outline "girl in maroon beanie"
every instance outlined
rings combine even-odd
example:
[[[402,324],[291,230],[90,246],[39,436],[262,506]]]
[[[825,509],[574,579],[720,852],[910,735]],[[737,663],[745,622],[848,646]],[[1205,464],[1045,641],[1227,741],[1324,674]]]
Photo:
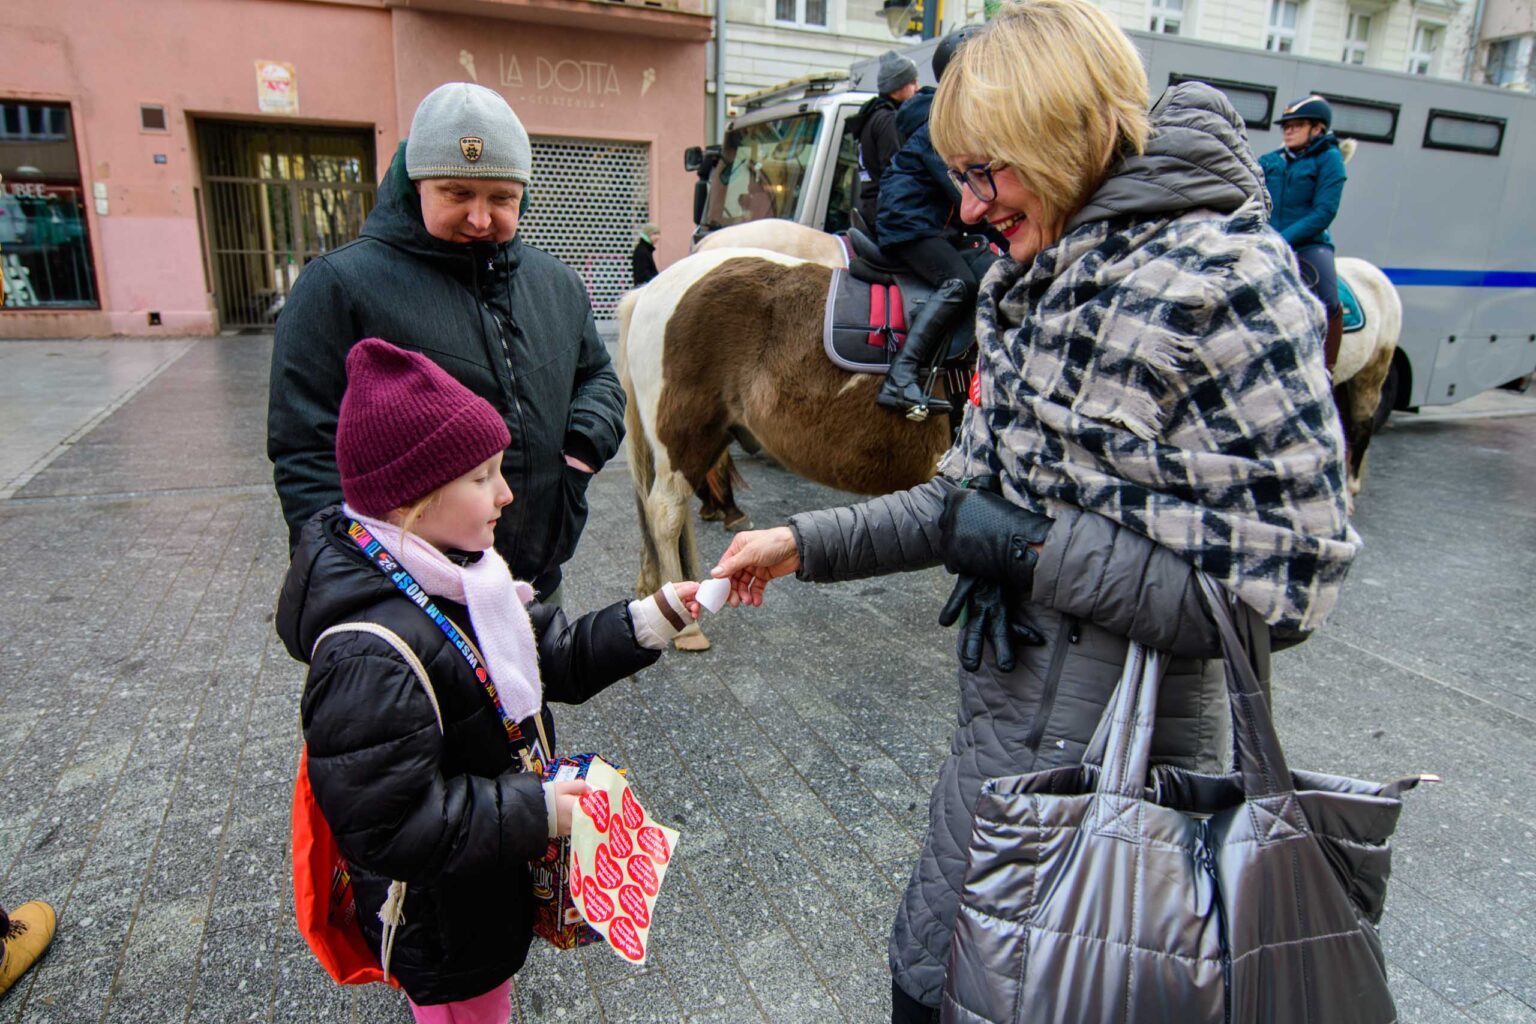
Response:
[[[511,978],[525,960],[533,931],[529,862],[542,856],[551,837],[569,834],[572,806],[587,787],[581,782],[543,783],[539,767],[552,753],[555,726],[546,700],[579,703],[656,660],[667,643],[698,615],[694,583],[670,584],[643,601],[619,602],[569,623],[561,610],[539,604],[492,547],[495,521],[514,497],[498,468],[513,439],[498,412],[425,357],[373,338],[353,346],[346,361],[348,383],[336,427],[336,455],[345,503],[318,513],[304,528],[277,606],[277,629],[291,655],[310,664],[301,708],[309,776],[317,803],[351,868],[358,924],[390,975],[399,979],[419,1023],[506,1024]]]

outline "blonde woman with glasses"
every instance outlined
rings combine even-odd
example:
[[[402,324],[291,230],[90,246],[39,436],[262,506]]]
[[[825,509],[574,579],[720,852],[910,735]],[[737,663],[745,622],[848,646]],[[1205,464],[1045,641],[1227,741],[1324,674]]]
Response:
[[[1154,760],[1199,770],[1222,771],[1229,739],[1218,642],[1201,600],[1196,569],[1220,580],[1269,626],[1269,639],[1292,644],[1327,619],[1359,542],[1346,520],[1341,436],[1323,364],[1321,308],[1305,292],[1288,245],[1267,223],[1268,198],[1239,117],[1220,93],[1200,83],[1172,87],[1150,107],[1144,67],[1126,35],[1087,0],[1035,0],[1010,6],[960,50],[937,91],[931,137],[964,191],[962,216],[1002,232],[1009,254],[982,281],[978,303],[979,383],[956,443],[929,484],[854,506],[793,516],[786,527],[738,535],[715,572],[732,578],[734,600],[757,604],[768,581],[793,571],[802,579],[828,582],[944,564],[959,579],[939,621],[959,625],[959,716],[930,804],[930,829],[892,929],[893,1022],[937,1021],[977,797],[984,780],[1079,763],[1121,671],[1129,639],[1170,652],[1154,737]],[[1157,1007],[1136,1006],[1133,1019],[1158,1020]],[[988,985],[988,978],[969,976],[955,985]]]

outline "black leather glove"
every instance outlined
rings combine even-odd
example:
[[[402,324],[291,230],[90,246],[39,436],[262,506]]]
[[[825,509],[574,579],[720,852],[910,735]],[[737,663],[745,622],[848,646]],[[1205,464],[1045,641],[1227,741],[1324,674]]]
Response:
[[[1008,621],[1008,592],[1030,592],[1037,555],[1028,545],[1044,542],[1053,520],[1014,505],[995,492],[996,480],[985,478],[948,494],[940,523],[939,552],[947,569],[959,577],[938,621],[947,627],[966,615],[957,640],[957,654],[967,671],[979,670],[985,641],[991,639],[999,669],[1007,673],[1015,667],[1013,641],[1036,646],[1045,644],[1045,638],[1029,624]]]

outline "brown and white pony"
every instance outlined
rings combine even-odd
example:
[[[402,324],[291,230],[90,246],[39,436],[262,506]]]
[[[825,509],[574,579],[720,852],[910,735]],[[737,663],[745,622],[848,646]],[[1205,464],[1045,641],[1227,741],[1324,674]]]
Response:
[[[1336,273],[1353,290],[1366,316],[1365,326],[1359,331],[1343,335],[1333,372],[1334,398],[1340,417],[1346,443],[1348,466],[1348,491],[1353,511],[1353,498],[1360,493],[1366,471],[1366,454],[1374,432],[1383,388],[1395,354],[1402,327],[1402,303],[1396,289],[1380,269],[1367,261],[1350,257],[1337,257]]]
[[[832,268],[767,250],[722,248],[696,253],[677,262],[619,303],[619,373],[627,394],[627,446],[644,547],[636,592],[651,593],[664,581],[699,579],[700,572],[689,501],[736,433],[746,431],[762,449],[791,472],[838,489],[875,495],[911,487],[930,479],[950,441],[949,419],[938,415],[918,424],[874,403],[881,375],[850,373],[834,366],[823,352],[822,327]],[[705,649],[709,643],[695,626],[676,641],[682,649]]]

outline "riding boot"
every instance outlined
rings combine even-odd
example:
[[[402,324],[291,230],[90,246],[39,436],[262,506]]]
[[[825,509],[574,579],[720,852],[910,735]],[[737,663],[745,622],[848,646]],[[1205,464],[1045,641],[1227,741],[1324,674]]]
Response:
[[[953,278],[944,281],[931,295],[911,323],[904,343],[893,359],[877,397],[877,404],[906,412],[909,419],[921,421],[931,412],[948,412],[951,408],[947,401],[927,396],[920,381],[921,370],[935,363],[941,348],[948,344],[951,324],[968,306],[968,289],[963,281]]]
[[[1330,375],[1337,361],[1341,345],[1342,333],[1343,309],[1339,307],[1329,312],[1326,325],[1325,342],[1325,365]]]

